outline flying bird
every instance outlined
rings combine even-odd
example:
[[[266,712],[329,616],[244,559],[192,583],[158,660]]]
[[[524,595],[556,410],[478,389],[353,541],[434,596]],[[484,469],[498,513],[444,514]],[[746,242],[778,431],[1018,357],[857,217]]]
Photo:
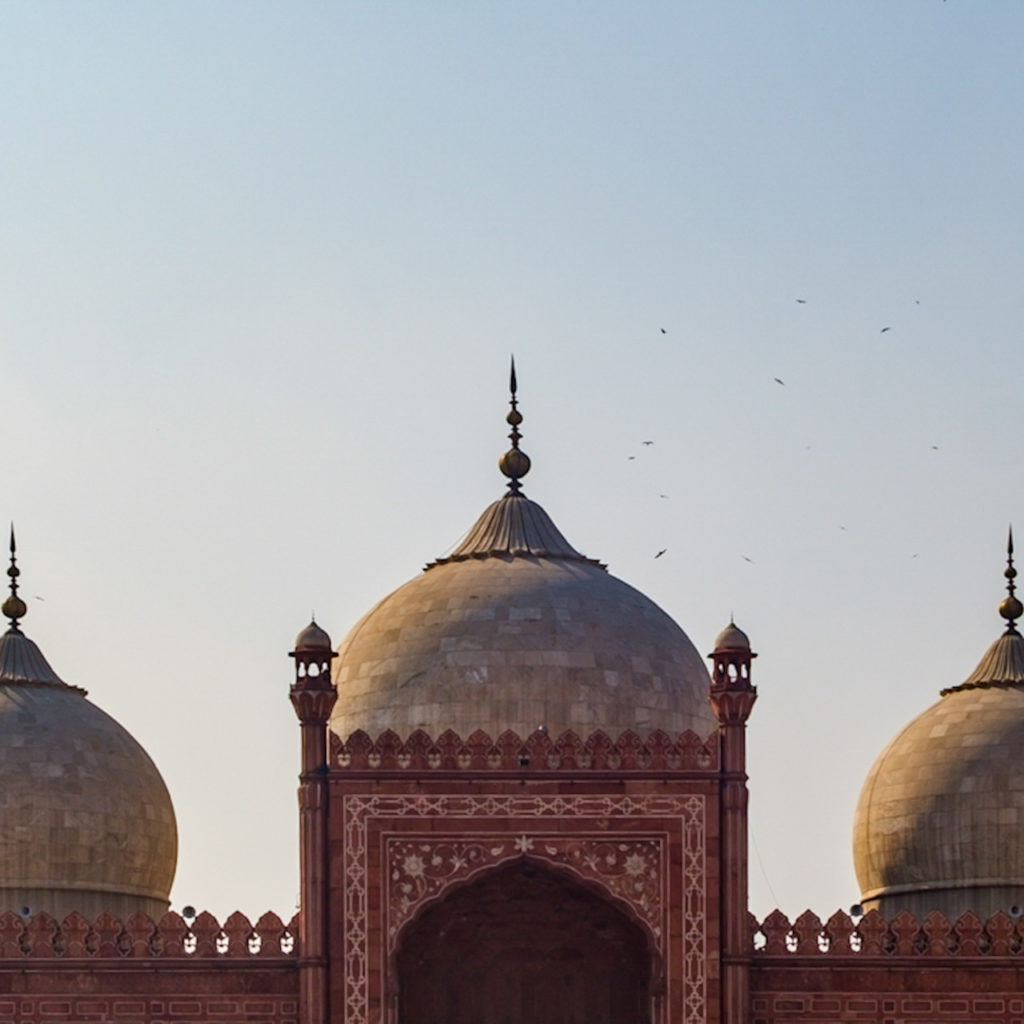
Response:
[[[937,451],[939,450],[939,446],[935,445],[933,445],[932,444],[931,449]]]
[[[660,331],[663,335],[668,333],[667,332],[666,329],[662,328],[660,328]]]
[[[627,459],[629,461],[635,460],[636,458],[636,456],[632,455],[630,456],[628,456]]]
[[[747,562],[751,564],[754,564],[754,560],[745,555],[741,555],[742,558]]]
[[[774,377],[773,380],[780,385],[785,386],[784,381],[778,377]]]
[[[659,494],[659,498],[663,499],[667,499],[670,497],[666,494]]]
[[[646,446],[650,446],[654,444],[653,440],[646,440],[641,442],[642,445]]]
[[[798,297],[795,301],[799,304],[806,304],[807,300],[799,298]]]
[[[656,553],[654,557],[655,559],[659,558],[666,553],[667,549],[661,549]]]
[[[888,327],[888,326],[881,329],[880,333],[885,333],[891,330],[891,327]]]

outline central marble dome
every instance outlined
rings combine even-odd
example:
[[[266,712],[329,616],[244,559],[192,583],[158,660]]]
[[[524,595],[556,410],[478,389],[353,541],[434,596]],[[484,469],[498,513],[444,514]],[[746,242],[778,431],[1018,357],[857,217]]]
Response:
[[[510,415],[513,446],[498,463],[510,481],[510,492],[487,508],[459,546],[377,604],[353,628],[339,646],[333,674],[338,696],[330,728],[344,739],[358,728],[374,736],[390,728],[403,737],[420,728],[435,737],[448,728],[466,737],[479,728],[495,738],[508,729],[524,737],[541,726],[553,737],[568,729],[584,735],[601,728],[613,736],[627,729],[646,735],[657,728],[676,735],[689,728],[706,738],[717,726],[708,702],[709,676],[700,655],[681,628],[651,600],[572,547],[540,506],[520,493],[519,479],[529,469],[529,460],[518,448],[520,418],[514,403]]]

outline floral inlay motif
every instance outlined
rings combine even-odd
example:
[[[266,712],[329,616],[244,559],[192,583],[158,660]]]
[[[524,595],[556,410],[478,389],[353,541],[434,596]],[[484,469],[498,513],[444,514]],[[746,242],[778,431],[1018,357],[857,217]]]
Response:
[[[483,868],[493,866],[525,855],[569,868],[582,877],[599,881],[615,896],[625,901],[647,925],[659,945],[663,930],[663,910],[661,893],[663,841],[659,839],[614,841],[605,836],[584,838],[542,834],[516,837],[494,836],[471,840],[448,838],[391,839],[388,844],[388,857],[390,892],[387,902],[389,948],[400,930],[422,903],[441,892],[451,882],[468,877]]]

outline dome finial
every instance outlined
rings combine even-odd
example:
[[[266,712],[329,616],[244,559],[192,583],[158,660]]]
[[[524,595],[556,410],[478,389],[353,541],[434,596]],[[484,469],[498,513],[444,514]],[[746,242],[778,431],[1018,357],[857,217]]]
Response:
[[[999,613],[1007,622],[1006,634],[1017,634],[1016,621],[1024,612],[1024,606],[1015,595],[1016,586],[1014,582],[1017,572],[1013,563],[1013,537],[1011,524],[1008,532],[1007,553],[1007,566],[1003,574],[1007,581],[1008,596],[1002,601],[999,607]]]
[[[22,599],[18,595],[18,585],[17,580],[20,574],[16,561],[16,545],[13,521],[10,528],[10,565],[7,572],[10,582],[10,594],[4,602],[0,610],[9,619],[10,625],[9,632],[20,633],[19,621],[27,613],[27,607]]]
[[[508,487],[511,495],[517,495],[521,489],[520,479],[528,473],[531,465],[530,459],[519,447],[520,434],[519,427],[523,419],[522,414],[518,411],[516,370],[515,369],[514,354],[511,359],[510,378],[510,410],[505,419],[512,429],[508,436],[513,446],[499,458],[499,469],[509,480]]]

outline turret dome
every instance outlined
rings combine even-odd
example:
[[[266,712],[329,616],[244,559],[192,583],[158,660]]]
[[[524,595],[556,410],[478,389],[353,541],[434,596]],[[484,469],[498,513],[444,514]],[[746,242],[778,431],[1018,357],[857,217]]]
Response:
[[[321,650],[331,650],[332,645],[329,634],[316,623],[314,618],[297,636],[294,647],[295,652],[303,652]]]
[[[715,638],[714,648],[717,651],[734,650],[750,650],[750,640],[746,633],[731,621]]]

